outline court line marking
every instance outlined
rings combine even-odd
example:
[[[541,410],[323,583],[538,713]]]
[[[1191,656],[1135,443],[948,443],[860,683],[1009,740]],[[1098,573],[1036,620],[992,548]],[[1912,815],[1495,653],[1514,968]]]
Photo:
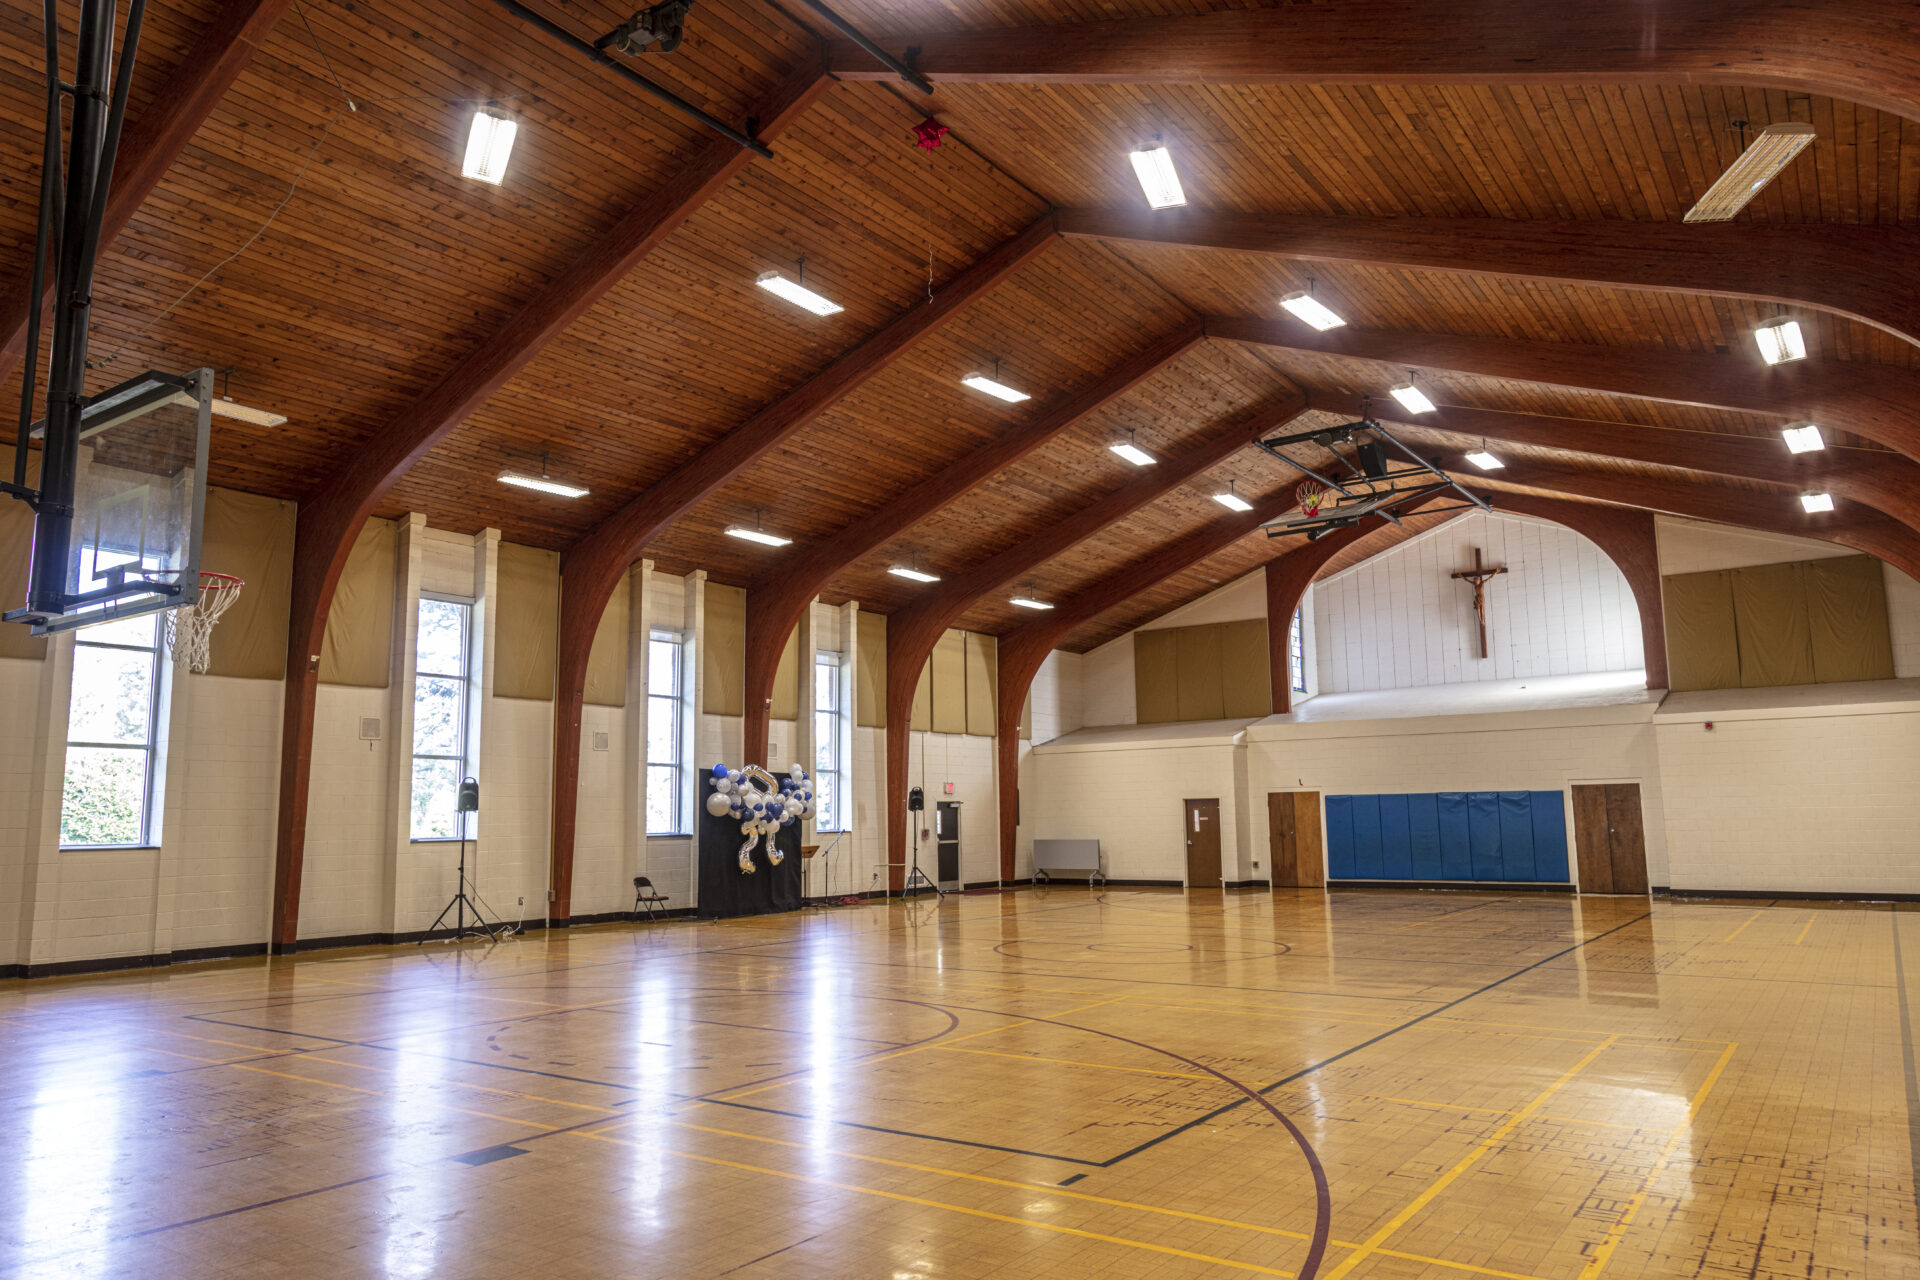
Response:
[[[1578,1062],[1477,1145],[1385,1223],[1326,1275],[1326,1280],[1341,1280],[1448,1187],[1498,1146],[1526,1119],[1603,1053],[1617,1043],[1618,1037],[1611,1037],[1595,1047]]]
[[[1763,912],[1764,909],[1754,911],[1748,918],[1722,941],[1726,942],[1732,942],[1753,923],[1759,919]]]
[[[1691,1132],[1694,1121],[1707,1096],[1720,1079],[1739,1044],[1731,1041],[1690,1101],[1687,1118],[1676,1125],[1653,1165],[1644,1175],[1641,1185],[1580,1272],[1580,1280],[1594,1280],[1605,1267],[1652,1190],[1654,1184],[1672,1156],[1683,1136]]]
[[[1795,939],[1792,945],[1798,946],[1803,941],[1815,920],[1818,913],[1809,914],[1809,918]]]
[[[1111,1071],[1142,1074],[1159,1077],[1212,1081],[1216,1077],[1200,1074],[1062,1059],[1035,1055],[986,1050],[952,1047],[943,1045],[936,1048],[947,1048],[951,1052],[1002,1057],[1027,1062],[1077,1066]]]

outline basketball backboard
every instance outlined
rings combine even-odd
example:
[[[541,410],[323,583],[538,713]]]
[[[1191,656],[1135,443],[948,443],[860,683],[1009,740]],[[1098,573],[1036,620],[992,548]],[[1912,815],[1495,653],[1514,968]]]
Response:
[[[205,368],[183,375],[149,372],[87,399],[80,418],[71,526],[62,530],[58,514],[42,508],[35,517],[35,580],[39,579],[41,556],[55,556],[62,562],[62,598],[0,614],[0,620],[29,625],[37,636],[190,603],[197,589],[213,374]],[[48,449],[44,425],[34,426],[31,437]]]

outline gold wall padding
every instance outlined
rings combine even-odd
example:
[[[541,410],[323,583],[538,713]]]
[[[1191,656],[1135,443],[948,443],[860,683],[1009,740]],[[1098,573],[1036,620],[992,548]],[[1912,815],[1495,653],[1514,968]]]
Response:
[[[934,733],[963,734],[967,731],[965,633],[950,629],[942,634],[932,653],[932,726]]]
[[[287,659],[291,582],[297,508],[295,502],[209,486],[206,494],[200,562],[201,569],[237,575],[246,582],[241,594],[216,625],[211,640],[209,675],[272,680],[284,679]]]
[[[789,633],[778,664],[771,693],[770,719],[797,722],[799,711],[799,629],[797,627]]]
[[[495,625],[494,696],[551,701],[555,695],[558,623],[561,589],[558,552],[501,541],[497,550],[496,591],[499,606]]]
[[[330,605],[323,641],[318,679],[322,683],[363,687],[387,687],[390,683],[396,579],[397,527],[393,521],[371,518],[366,522],[351,549]]]
[[[966,732],[970,735],[991,737],[995,735],[996,716],[997,642],[994,636],[968,632],[964,634],[966,650]]]
[[[631,585],[631,577],[623,577],[610,598],[598,624],[590,650],[583,690],[583,700],[586,704],[605,706],[625,706],[627,691],[628,642]]]
[[[1741,686],[1740,660],[1730,571],[1719,570],[1663,577],[1663,610],[1668,653],[1669,685],[1673,691],[1737,688]]]
[[[885,728],[886,724],[886,616],[862,611],[857,612],[856,725],[863,727]]]
[[[24,502],[8,497],[0,497],[0,613],[24,606],[27,598],[30,560],[34,529],[34,513]],[[0,658],[41,659],[46,655],[46,638],[33,636],[26,624],[0,623]],[[9,483],[12,479],[14,452],[11,446],[0,446],[0,473]],[[30,450],[27,479],[30,485],[38,482],[38,453]]]
[[[1219,625],[1179,628],[1175,630],[1177,659],[1178,718],[1182,721],[1203,721],[1225,718],[1222,660],[1222,631]]]
[[[1223,714],[1225,718],[1246,719],[1264,717],[1272,713],[1271,662],[1268,646],[1268,627],[1265,619],[1251,619],[1220,624],[1223,697]]]
[[[931,655],[923,664],[916,685],[910,721],[910,731],[929,731],[932,726],[932,660]]]
[[[1136,699],[1136,721],[1143,724],[1173,722],[1179,720],[1177,633],[1173,629],[1135,632],[1134,644]]]
[[[1742,567],[1731,572],[1742,687],[1759,687],[1807,684],[1815,680],[1807,603],[1804,562]]]
[[[744,589],[710,582],[705,585],[702,652],[703,668],[703,710],[710,714],[739,716],[744,713],[744,659],[746,594]]]
[[[1883,566],[1875,557],[1863,555],[1807,562],[1806,589],[1815,680],[1820,683],[1894,678],[1895,672],[1890,636]]]

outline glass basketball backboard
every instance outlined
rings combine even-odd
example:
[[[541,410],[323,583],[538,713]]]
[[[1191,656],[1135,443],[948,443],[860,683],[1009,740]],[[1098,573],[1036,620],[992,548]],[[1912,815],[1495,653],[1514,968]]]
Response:
[[[27,623],[37,636],[193,602],[197,588],[212,386],[212,370],[202,369],[183,376],[149,372],[88,399],[80,419],[71,531],[64,553],[64,595],[56,608],[22,608],[0,615],[6,621]],[[60,552],[50,512],[41,509],[35,520],[34,558]],[[47,449],[45,426],[35,425],[32,437]]]

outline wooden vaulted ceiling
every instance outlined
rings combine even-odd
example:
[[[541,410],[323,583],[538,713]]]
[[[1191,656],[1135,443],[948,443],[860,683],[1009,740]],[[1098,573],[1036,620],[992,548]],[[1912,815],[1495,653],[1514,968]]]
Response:
[[[1863,105],[1774,88],[1686,85],[1058,85],[941,83],[930,100],[895,82],[838,83],[754,162],[408,473],[379,507],[461,532],[494,525],[510,540],[562,549],[766,406],[1054,208],[1140,208],[1125,152],[1156,135],[1174,147],[1193,207],[1241,213],[1673,222],[1739,151],[1733,120],[1813,122],[1817,144],[1749,207],[1744,223],[1906,226],[1920,222],[1920,124]],[[285,17],[100,263],[93,387],[154,367],[233,367],[232,396],[290,417],[279,430],[215,420],[213,483],[302,498],[626,211],[648,202],[706,134],[481,0],[401,0],[377,7],[320,0],[300,19]],[[1780,308],[1739,299],[1075,238],[1057,242],[674,524],[646,550],[661,568],[749,586],[780,570],[780,555],[722,535],[755,514],[802,545],[823,540],[1200,317],[1275,317],[1278,294],[1308,284],[1359,328],[1753,358],[1748,330]],[[1165,457],[1303,388],[1346,414],[1405,370],[1317,353],[1210,339],[838,575],[824,595],[889,612],[918,597],[886,568],[912,554],[936,572],[957,573],[1114,491],[1135,473],[1104,447],[1127,432]],[[816,34],[765,0],[710,0],[696,9],[679,52],[642,59],[641,70],[734,123],[815,52]],[[1221,516],[1209,495],[1230,481],[1251,498],[1288,491],[1298,477],[1246,449],[1028,574],[1041,595],[1067,596]],[[1423,368],[1422,381],[1442,404],[1776,440],[1778,418]],[[38,173],[39,7],[0,2],[0,113],[14,126],[0,142],[0,267],[15,269],[29,252]],[[1257,536],[1159,584],[1068,636],[1068,648],[1087,649],[1258,565],[1271,550]],[[1192,12],[1191,4],[971,0],[947,6],[925,29],[984,29]],[[218,7],[209,0],[153,0],[131,114],[164,109],[152,96]],[[1861,322],[1795,307],[1817,360],[1915,369],[1913,345]],[[467,116],[488,99],[516,112],[523,125],[507,182],[496,189],[458,177]],[[823,320],[753,289],[755,275],[805,260],[805,278],[847,309]],[[594,489],[575,504],[501,487],[495,473],[546,453],[553,472]],[[958,387],[960,375],[994,363],[1035,399],[1006,407]],[[628,15],[592,0],[541,9],[589,38]],[[959,625],[1002,633],[1021,619],[998,597],[977,602]],[[954,131],[937,152],[914,149],[908,131],[929,110]],[[1582,468],[1670,478],[1670,467],[1578,454]],[[898,7],[862,2],[843,11],[880,31],[903,21]],[[1565,451],[1512,445],[1514,453],[1565,464]],[[18,373],[0,387],[0,404],[18,401]]]

